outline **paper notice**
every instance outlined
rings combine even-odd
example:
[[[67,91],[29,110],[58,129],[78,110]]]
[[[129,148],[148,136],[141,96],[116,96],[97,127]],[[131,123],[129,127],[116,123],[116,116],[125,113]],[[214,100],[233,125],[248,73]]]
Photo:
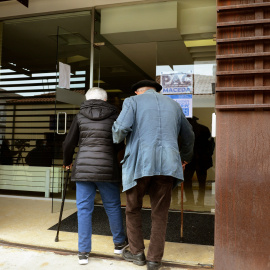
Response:
[[[59,88],[71,89],[70,88],[70,73],[71,69],[70,65],[59,62]]]

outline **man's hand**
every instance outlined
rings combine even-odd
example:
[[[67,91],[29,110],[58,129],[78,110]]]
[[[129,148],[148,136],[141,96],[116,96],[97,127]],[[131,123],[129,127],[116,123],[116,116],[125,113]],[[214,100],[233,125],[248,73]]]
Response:
[[[72,164],[65,166],[64,164],[63,167],[64,168],[67,170],[71,170],[72,166]]]
[[[185,168],[185,166],[189,163],[185,161],[183,161],[182,164],[183,171]]]

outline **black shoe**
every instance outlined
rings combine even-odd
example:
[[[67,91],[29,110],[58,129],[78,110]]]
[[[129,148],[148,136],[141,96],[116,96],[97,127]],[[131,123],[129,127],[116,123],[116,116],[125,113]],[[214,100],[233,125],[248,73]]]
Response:
[[[80,265],[84,265],[88,264],[88,262],[89,252],[79,252],[78,255],[79,259],[79,263]]]
[[[137,265],[142,266],[146,264],[146,260],[145,255],[144,253],[141,253],[134,255],[128,250],[126,249],[124,249],[122,255],[125,260],[128,261],[132,262]]]
[[[161,267],[161,263],[159,262],[147,261],[147,270],[157,270]]]
[[[127,240],[126,239],[123,243],[119,244],[114,244],[115,248],[114,249],[114,253],[117,254],[122,254],[124,248],[128,247],[129,245]]]

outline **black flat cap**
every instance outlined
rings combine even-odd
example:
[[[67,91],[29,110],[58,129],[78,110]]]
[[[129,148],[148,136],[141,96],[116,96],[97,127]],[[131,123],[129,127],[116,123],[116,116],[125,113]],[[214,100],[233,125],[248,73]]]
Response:
[[[158,93],[162,88],[162,86],[156,82],[155,81],[147,80],[142,80],[132,85],[131,89],[132,91],[136,91],[138,89],[142,87],[151,87],[155,88]]]

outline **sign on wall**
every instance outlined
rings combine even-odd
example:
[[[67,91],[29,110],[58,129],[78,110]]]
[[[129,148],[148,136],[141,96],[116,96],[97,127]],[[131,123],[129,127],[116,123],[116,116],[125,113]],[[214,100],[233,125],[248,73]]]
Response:
[[[162,72],[160,76],[160,84],[162,85],[162,89],[161,93],[168,95],[171,94],[189,94],[193,93],[193,75],[192,71],[186,72],[181,72],[177,71],[179,72],[164,73]]]
[[[171,98],[180,104],[181,108],[182,108],[183,112],[187,118],[192,118],[193,114],[192,105],[192,94],[183,94],[179,95],[166,95]]]

